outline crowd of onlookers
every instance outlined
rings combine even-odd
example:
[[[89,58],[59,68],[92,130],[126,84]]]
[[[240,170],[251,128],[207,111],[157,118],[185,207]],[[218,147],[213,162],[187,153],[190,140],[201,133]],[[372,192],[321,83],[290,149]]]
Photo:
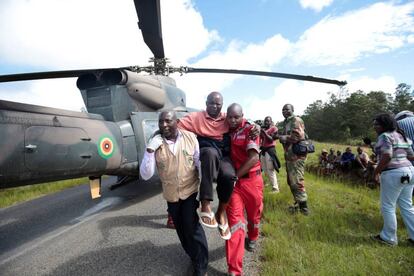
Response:
[[[376,184],[374,180],[373,173],[377,162],[376,157],[374,153],[370,154],[367,153],[367,148],[359,146],[355,155],[353,152],[351,147],[346,147],[344,152],[330,148],[329,151],[325,149],[322,149],[319,158],[318,174],[323,175],[334,175],[353,174],[359,177],[363,180],[366,185],[371,186],[375,186]]]

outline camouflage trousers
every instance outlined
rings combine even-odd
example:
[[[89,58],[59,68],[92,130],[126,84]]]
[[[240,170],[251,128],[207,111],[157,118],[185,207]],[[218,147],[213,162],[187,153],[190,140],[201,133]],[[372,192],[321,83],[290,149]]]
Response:
[[[294,198],[296,202],[300,202],[307,201],[307,196],[305,188],[304,178],[305,168],[305,160],[303,159],[297,159],[299,160],[291,161],[286,161],[287,181]]]

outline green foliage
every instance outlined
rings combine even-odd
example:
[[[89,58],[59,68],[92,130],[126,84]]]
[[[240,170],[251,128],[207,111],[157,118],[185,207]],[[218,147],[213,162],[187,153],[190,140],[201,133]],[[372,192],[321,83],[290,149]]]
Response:
[[[395,100],[393,104],[393,112],[396,113],[403,110],[412,110],[413,105],[413,101],[411,89],[411,86],[407,84],[403,83],[402,83],[397,86],[395,94]]]
[[[401,82],[396,89],[394,97],[382,91],[372,91],[368,93],[361,91],[357,91],[341,99],[332,94],[328,102],[324,103],[320,100],[316,101],[308,106],[303,116],[308,135],[313,139],[320,141],[327,141],[346,142],[350,140],[360,140],[364,137],[375,138],[375,134],[372,128],[372,118],[379,113],[390,112],[396,113],[402,110],[414,110],[414,101],[411,86]]]
[[[312,214],[306,217],[300,214],[291,215],[287,206],[293,202],[292,196],[286,183],[286,174],[283,168],[278,175],[279,185],[282,191],[277,194],[272,194],[270,185],[265,188],[264,201],[264,218],[262,222],[262,232],[263,236],[261,256],[261,275],[411,275],[414,270],[414,249],[406,242],[407,234],[400,216],[398,216],[398,227],[399,246],[392,248],[372,241],[369,236],[373,234],[378,234],[382,226],[382,219],[379,207],[379,190],[374,190],[344,182],[340,182],[306,173],[305,178],[306,186],[309,197],[309,206]],[[322,148],[344,149],[346,145],[317,143],[317,153]],[[309,156],[310,163],[318,157],[316,153]],[[283,157],[280,145],[276,148],[283,162]]]

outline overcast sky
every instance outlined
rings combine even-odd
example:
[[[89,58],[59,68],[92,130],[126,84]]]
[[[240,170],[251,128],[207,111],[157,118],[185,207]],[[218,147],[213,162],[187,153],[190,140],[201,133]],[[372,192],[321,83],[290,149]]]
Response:
[[[348,81],[348,92],[378,90],[393,93],[399,82],[414,84],[414,1],[291,0],[161,0],[162,24],[165,54],[174,66],[183,66],[261,70],[318,76]],[[10,74],[23,72],[146,65],[152,54],[145,45],[137,25],[137,17],[132,0],[0,0],[0,74]],[[190,74],[185,76],[173,75],[179,87],[186,91],[188,107],[205,108],[205,96],[211,91],[221,91],[224,97],[225,106],[238,101],[243,107],[247,118],[262,119],[268,114],[278,120],[282,119],[281,108],[284,103],[293,103],[297,114],[302,114],[306,106],[318,99],[325,100],[332,93],[340,93],[339,88],[334,85],[270,78],[241,76],[222,74]],[[78,110],[84,105],[75,84],[76,79],[66,79],[0,84],[0,99]]]

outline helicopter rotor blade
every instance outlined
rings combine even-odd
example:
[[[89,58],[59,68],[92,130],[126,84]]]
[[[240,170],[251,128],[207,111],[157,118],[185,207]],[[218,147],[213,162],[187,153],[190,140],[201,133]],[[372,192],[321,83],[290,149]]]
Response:
[[[160,0],[134,0],[134,2],[139,21],[138,25],[141,30],[143,38],[145,42],[150,49],[154,55],[155,59],[165,58],[164,52],[161,25]]]
[[[111,70],[115,68],[102,68],[103,69],[88,69],[68,70],[54,71],[38,72],[24,73],[18,74],[0,75],[0,83],[5,82],[23,81],[34,80],[46,79],[67,78],[78,77],[84,74],[100,74],[104,71]],[[123,68],[116,68],[117,69],[125,69]]]
[[[227,69],[202,68],[197,68],[185,67],[184,70],[185,73],[224,73],[237,74],[252,75],[272,77],[291,79],[316,82],[332,84],[335,84],[339,86],[343,86],[347,84],[347,82],[317,77],[301,75],[293,74],[282,73],[262,71],[243,70]]]
[[[92,72],[98,70],[66,70],[62,71],[54,71],[40,72],[24,73],[18,74],[0,75],[0,82],[26,81],[31,80],[49,79],[60,78],[66,78],[77,77],[83,74]]]

